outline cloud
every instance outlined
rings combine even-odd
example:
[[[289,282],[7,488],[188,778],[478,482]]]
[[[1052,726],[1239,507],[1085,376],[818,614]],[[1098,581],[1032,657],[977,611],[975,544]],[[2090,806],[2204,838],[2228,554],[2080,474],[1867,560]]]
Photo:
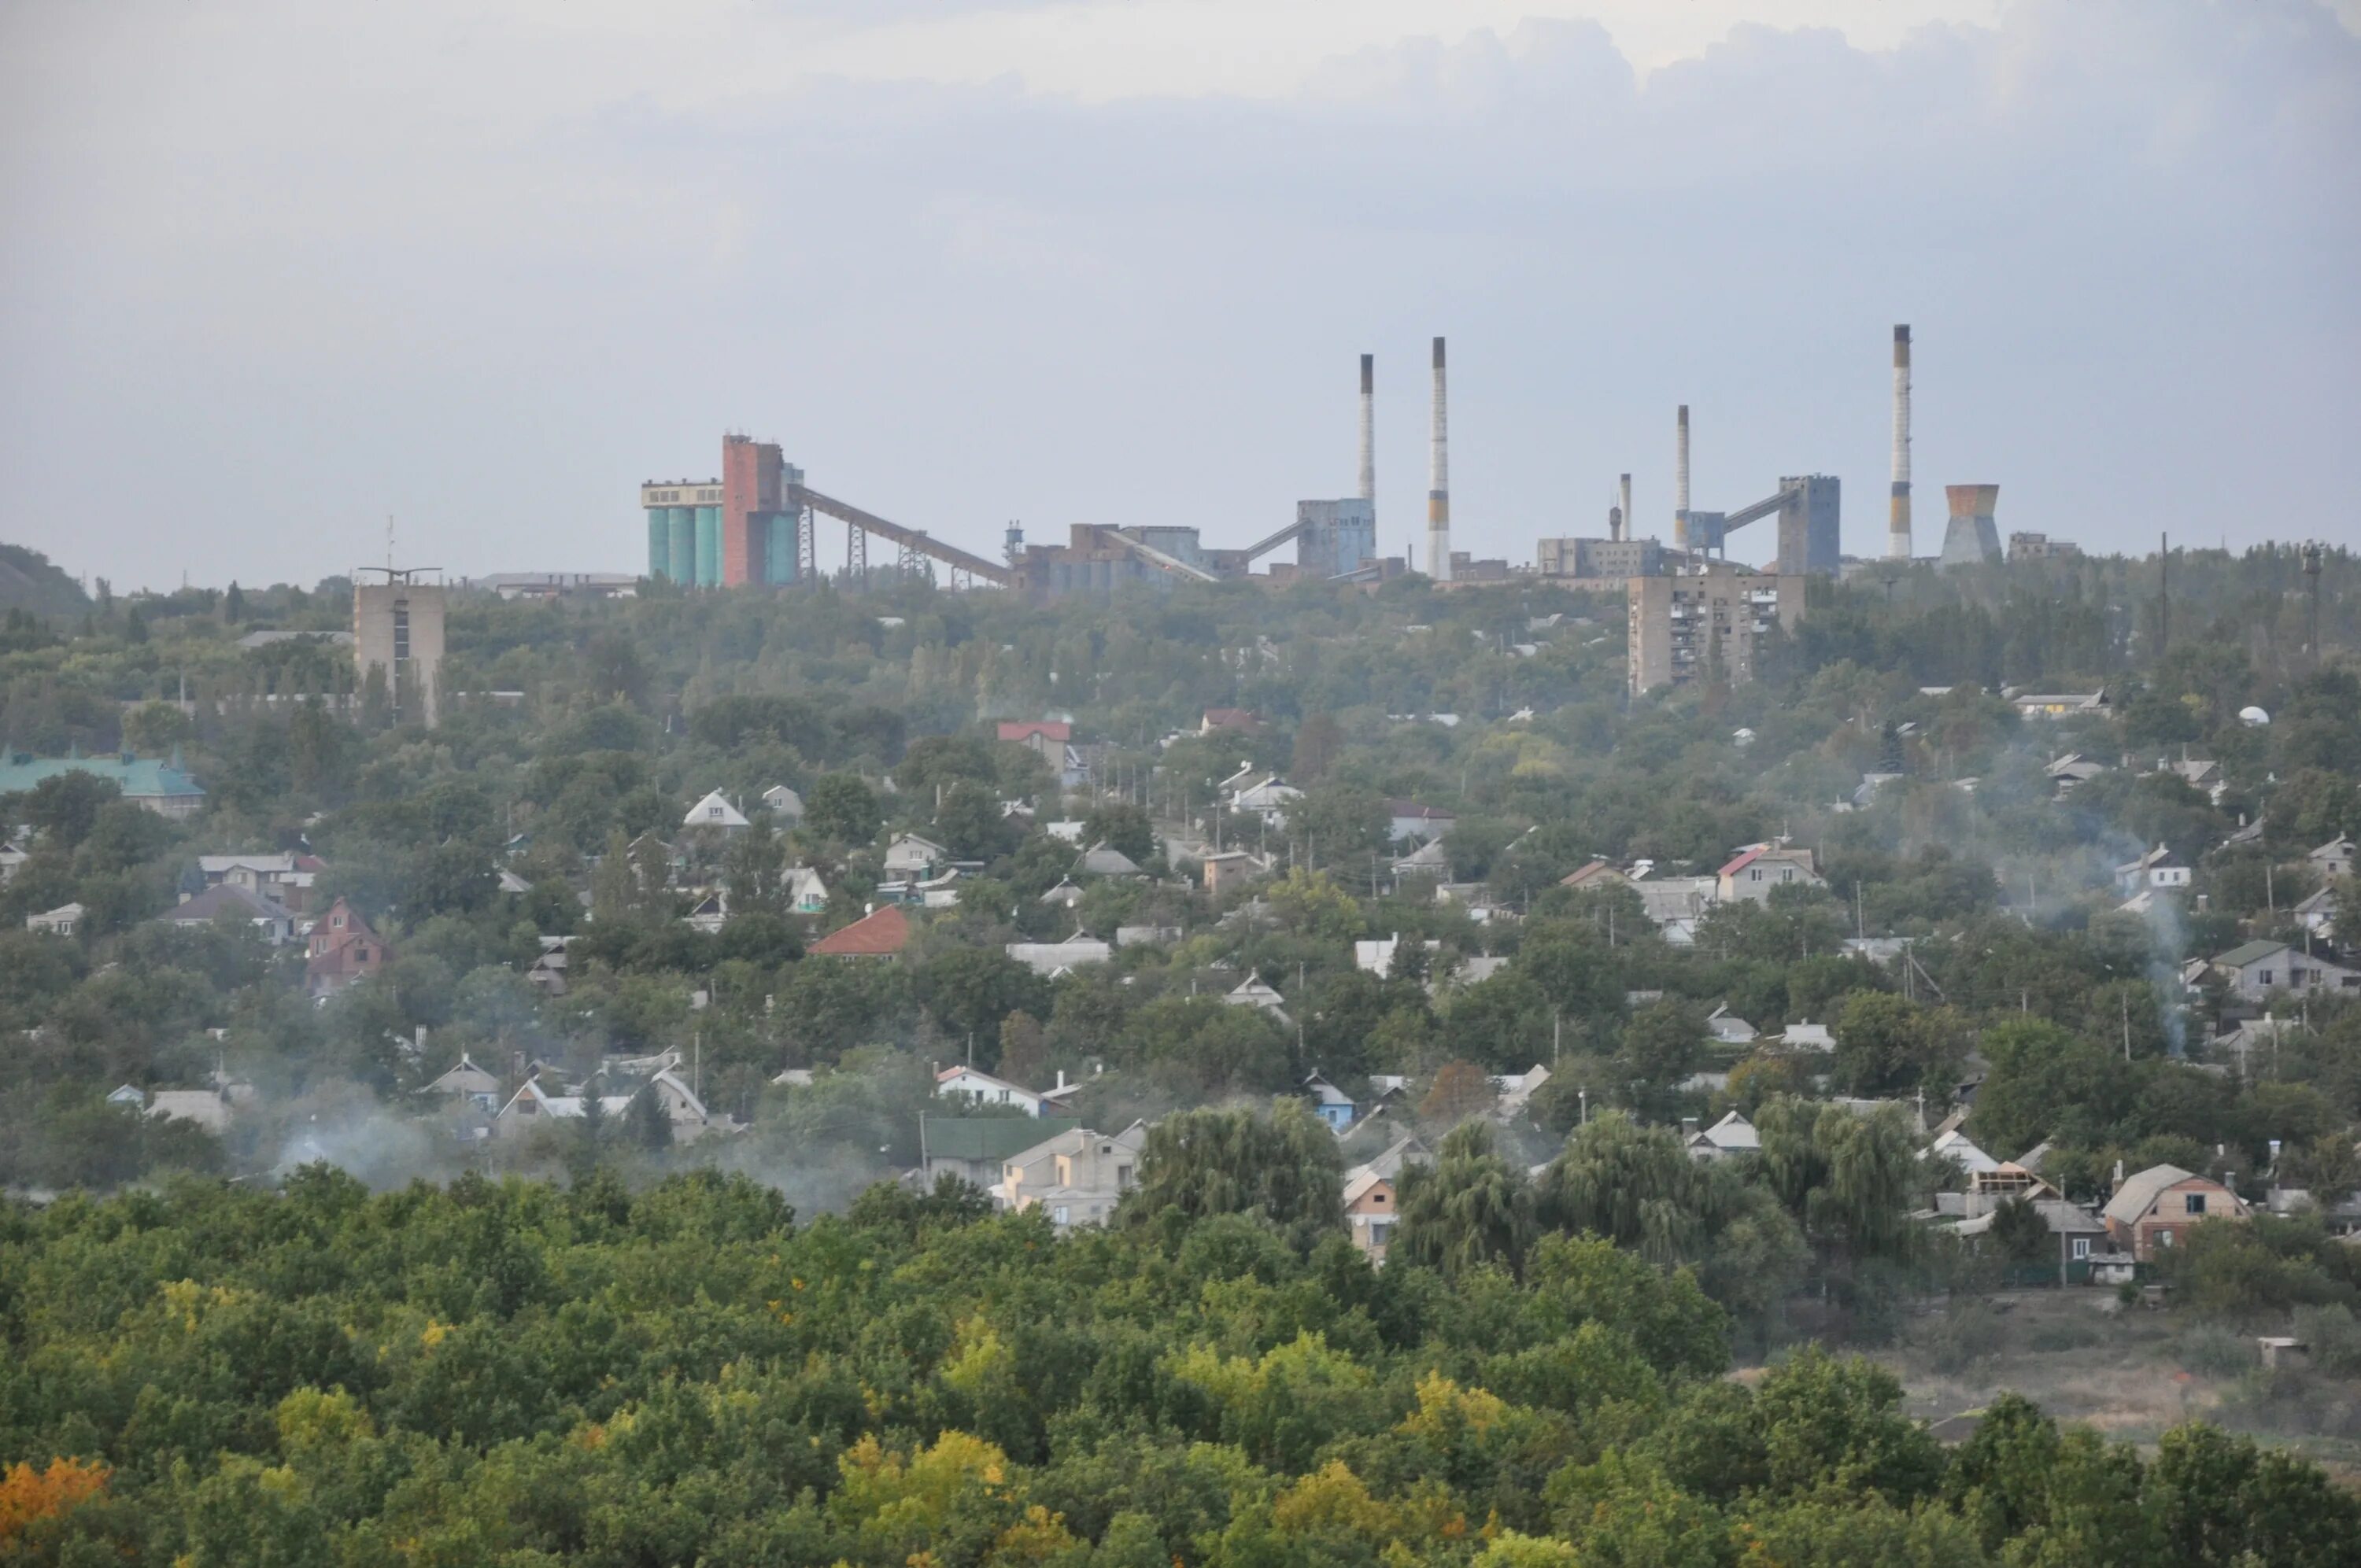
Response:
[[[1380,538],[1397,547],[1422,509],[1424,338],[1452,335],[1455,510],[1465,545],[1529,559],[1533,536],[1598,529],[1614,473],[1634,471],[1642,524],[1669,512],[1670,406],[1696,406],[1698,505],[1737,506],[1801,470],[1842,475],[1851,549],[1882,543],[1889,326],[1917,327],[1918,483],[1998,479],[2004,522],[2113,546],[2316,531],[2323,499],[2361,487],[2361,458],[2339,426],[2361,318],[2345,271],[2361,233],[2361,49],[2327,9],[2292,0],[2027,0],[1989,27],[1933,24],[1872,50],[1832,30],[1746,26],[1643,73],[1600,24],[1555,19],[1343,51],[1284,94],[1076,98],[1004,79],[934,83],[801,74],[730,7],[689,8],[677,39],[424,10],[332,26],[294,11],[136,13],[50,33],[20,22],[0,150],[0,533],[121,582],[317,576],[370,553],[390,510],[422,555],[456,570],[632,567],[639,478],[710,469],[724,426],[777,436],[822,488],[983,550],[1013,516],[1040,537],[1077,520],[1190,522],[1237,543],[1351,482],[1353,356],[1380,355]],[[790,8],[823,55],[836,15]],[[685,88],[693,60],[744,46]]]

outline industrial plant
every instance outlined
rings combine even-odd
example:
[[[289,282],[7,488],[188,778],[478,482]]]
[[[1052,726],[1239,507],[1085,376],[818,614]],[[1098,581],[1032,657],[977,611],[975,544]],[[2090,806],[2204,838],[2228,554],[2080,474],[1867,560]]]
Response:
[[[1287,525],[1244,547],[1209,543],[1195,525],[1071,523],[1062,543],[1027,542],[1021,524],[1007,524],[1001,560],[990,560],[813,489],[778,445],[733,433],[724,436],[719,477],[644,482],[648,578],[694,588],[753,586],[784,587],[818,580],[819,529],[841,521],[846,542],[833,580],[851,587],[945,571],[951,588],[989,585],[1043,598],[1184,581],[1370,584],[1414,571],[1452,589],[1524,580],[1630,593],[1636,640],[1643,619],[1656,656],[1632,658],[1634,689],[1685,678],[1692,664],[1670,622],[1688,601],[1682,593],[1641,593],[1638,584],[1685,577],[1729,578],[1695,607],[1708,616],[1753,604],[1762,630],[1801,614],[1803,580],[1872,567],[1841,553],[1841,481],[1832,474],[1782,475],[1760,498],[1727,510],[1691,506],[1691,406],[1675,409],[1670,542],[1640,535],[1632,508],[1631,473],[1620,473],[1603,537],[1541,537],[1529,567],[1452,549],[1445,338],[1433,338],[1427,510],[1423,556],[1378,554],[1376,510],[1375,355],[1359,356],[1357,488],[1350,497],[1300,499]],[[1897,323],[1892,334],[1892,464],[1885,562],[1912,561],[1911,327]],[[1950,517],[1937,564],[1946,567],[1995,565],[2003,558],[1994,511],[1997,485],[1949,485]],[[2061,558],[2074,547],[2041,535],[2012,535],[2012,556]],[[1759,540],[1760,571],[1729,560],[1731,537],[1761,522]],[[1742,679],[1752,663],[1734,630],[1723,665]]]

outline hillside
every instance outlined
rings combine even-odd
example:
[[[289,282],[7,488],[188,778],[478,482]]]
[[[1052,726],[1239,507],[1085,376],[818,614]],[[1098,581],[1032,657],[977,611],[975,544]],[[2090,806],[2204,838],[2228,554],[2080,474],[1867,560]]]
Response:
[[[45,618],[78,618],[92,609],[92,602],[78,583],[39,553],[24,546],[0,543],[0,610],[23,609]]]

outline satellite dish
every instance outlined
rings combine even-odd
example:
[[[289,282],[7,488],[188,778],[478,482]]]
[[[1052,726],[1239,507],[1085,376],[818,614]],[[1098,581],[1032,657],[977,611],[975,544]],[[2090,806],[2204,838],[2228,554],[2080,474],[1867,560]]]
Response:
[[[2248,706],[2240,710],[2238,717],[2241,723],[2250,728],[2267,726],[2270,721],[2270,717],[2265,709],[2257,706]]]

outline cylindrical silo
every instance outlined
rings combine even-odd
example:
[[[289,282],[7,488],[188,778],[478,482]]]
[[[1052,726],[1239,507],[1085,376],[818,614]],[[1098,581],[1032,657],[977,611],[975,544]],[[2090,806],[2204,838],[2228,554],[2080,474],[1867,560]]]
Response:
[[[699,587],[719,587],[722,580],[722,543],[719,507],[698,507],[694,509],[696,549],[696,581]]]
[[[646,508],[645,512],[648,546],[647,576],[652,579],[660,579],[668,576],[670,564],[668,508]]]
[[[697,581],[694,514],[693,509],[686,507],[672,507],[662,510],[666,520],[669,562],[666,575],[676,586],[694,586]]]

